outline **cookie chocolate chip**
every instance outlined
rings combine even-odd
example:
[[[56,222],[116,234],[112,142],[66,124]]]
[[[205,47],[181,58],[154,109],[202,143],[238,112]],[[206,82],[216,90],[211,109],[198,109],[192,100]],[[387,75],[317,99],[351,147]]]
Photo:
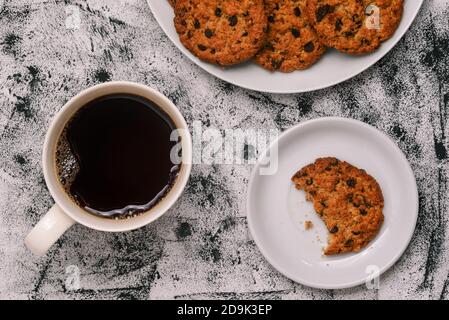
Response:
[[[223,66],[234,65],[250,59],[264,46],[266,40],[267,16],[265,12],[264,0],[177,0],[175,6],[175,17],[174,22],[181,41],[185,47],[202,60]]]
[[[320,42],[306,15],[302,14],[306,6],[306,0],[265,0],[266,4],[268,17],[268,43],[263,50],[257,54],[255,61],[263,67],[271,71],[293,72],[292,71],[305,69],[317,61],[318,61],[325,51],[324,47]]]
[[[394,33],[398,26],[402,16],[404,0],[307,0],[306,12],[312,24],[317,32],[322,43],[327,46],[349,54],[361,54],[371,52],[378,48],[382,42],[390,38]]]
[[[347,252],[356,252],[367,246],[372,239],[377,235],[384,219],[382,211],[384,203],[382,192],[376,180],[364,171],[335,158],[321,158],[303,168],[291,178],[297,189],[305,190],[308,200],[313,201],[314,208],[326,225],[330,233],[328,245],[324,252],[326,255],[330,255]]]

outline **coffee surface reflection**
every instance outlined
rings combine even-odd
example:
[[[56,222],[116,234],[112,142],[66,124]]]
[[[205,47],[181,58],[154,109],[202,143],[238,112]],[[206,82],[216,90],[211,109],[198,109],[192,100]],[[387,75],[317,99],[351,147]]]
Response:
[[[116,94],[99,98],[82,107],[67,124],[59,139],[56,154],[57,171],[61,183],[67,192],[80,207],[93,214],[108,218],[124,218],[133,216],[151,209],[165,196],[175,182],[180,166],[171,162],[170,153],[176,142],[170,140],[171,133],[176,129],[172,120],[161,108],[151,101],[141,97],[125,94]]]

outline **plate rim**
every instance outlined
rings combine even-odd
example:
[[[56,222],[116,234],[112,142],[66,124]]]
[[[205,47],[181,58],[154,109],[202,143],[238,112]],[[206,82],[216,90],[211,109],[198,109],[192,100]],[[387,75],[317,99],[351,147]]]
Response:
[[[387,47],[384,53],[380,54],[378,58],[369,63],[364,67],[357,71],[341,79],[325,84],[312,87],[305,89],[279,90],[264,90],[258,89],[254,86],[245,85],[238,83],[238,81],[225,80],[220,76],[216,74],[213,70],[208,70],[201,65],[202,62],[188,51],[185,47],[177,43],[164,27],[160,20],[159,15],[155,14],[152,4],[152,0],[147,0],[148,4],[153,16],[164,33],[175,47],[182,52],[184,56],[185,56],[198,67],[207,73],[221,80],[241,88],[252,91],[264,93],[281,94],[281,95],[303,93],[312,92],[330,88],[347,81],[355,77],[369,69],[385,57],[399,42],[409,30],[411,26],[415,21],[417,16],[421,10],[425,0],[412,0],[415,1],[421,1],[421,2],[402,32],[397,34],[382,44],[382,45]],[[163,1],[165,0],[158,0]]]
[[[414,182],[412,186],[415,200],[413,204],[415,209],[413,212],[413,228],[403,246],[390,260],[390,261],[380,268],[379,276],[392,267],[403,255],[406,250],[409,246],[415,232],[419,213],[419,194],[415,175],[408,160],[405,155],[399,147],[387,134],[372,126],[356,119],[340,117],[324,117],[305,121],[297,124],[283,132],[277,139],[270,144],[267,150],[271,149],[273,145],[294,131],[323,122],[343,122],[357,125],[369,130],[380,136],[383,140],[397,151],[401,161],[406,164],[405,169]],[[258,160],[256,164],[253,168],[248,181],[248,188],[246,194],[245,208],[249,231],[260,252],[270,265],[284,276],[298,283],[312,288],[321,289],[342,289],[351,288],[365,283],[367,279],[362,279],[335,285],[328,285],[309,281],[295,275],[289,273],[281,266],[277,262],[273,260],[260,243],[260,239],[255,230],[253,218],[254,214],[251,214],[250,195],[254,185],[254,180],[264,155],[262,155]]]

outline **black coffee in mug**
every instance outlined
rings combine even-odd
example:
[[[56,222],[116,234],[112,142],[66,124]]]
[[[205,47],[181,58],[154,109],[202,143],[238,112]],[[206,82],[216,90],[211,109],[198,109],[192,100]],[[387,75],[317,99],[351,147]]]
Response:
[[[157,104],[142,97],[126,94],[115,94],[96,99],[81,108],[66,125],[59,139],[56,154],[57,169],[60,181],[66,191],[80,207],[93,214],[108,218],[122,218],[131,217],[151,209],[166,195],[175,182],[180,166],[172,162],[171,153],[178,141],[171,141],[171,134],[176,128],[172,120]]]

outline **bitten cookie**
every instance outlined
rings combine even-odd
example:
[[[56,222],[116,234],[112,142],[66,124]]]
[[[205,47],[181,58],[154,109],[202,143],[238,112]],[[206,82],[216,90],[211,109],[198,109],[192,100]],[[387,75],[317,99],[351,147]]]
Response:
[[[264,49],[256,55],[255,61],[264,68],[273,71],[292,72],[292,71],[305,69],[317,61],[322,56],[325,51],[325,47],[321,44],[315,31],[311,25],[305,11],[306,7],[306,0],[265,0],[268,16],[268,36],[267,43]]]
[[[237,64],[250,59],[260,50],[265,43],[266,37],[267,19],[263,0],[177,0],[175,7],[175,17],[174,21],[176,29],[184,46],[199,58],[208,62],[224,66]]]
[[[384,204],[382,192],[376,180],[364,171],[335,158],[320,158],[313,163],[303,168],[292,177],[297,189],[304,190],[309,201],[313,201],[314,208],[325,224],[330,233],[327,247],[324,251],[324,255],[330,255],[348,252],[357,252],[367,245],[378,233],[384,220],[382,211]]]
[[[349,54],[361,54],[371,52],[378,48],[383,40],[385,41],[393,35],[399,24],[402,17],[403,9],[403,0],[307,0],[307,13],[323,44]]]

